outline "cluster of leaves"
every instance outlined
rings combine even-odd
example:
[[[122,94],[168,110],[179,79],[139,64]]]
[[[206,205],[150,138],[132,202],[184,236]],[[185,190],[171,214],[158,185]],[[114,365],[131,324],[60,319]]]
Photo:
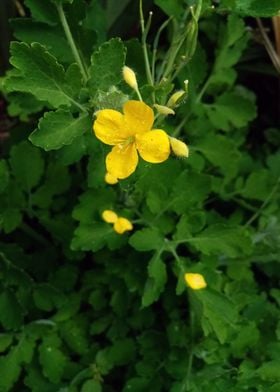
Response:
[[[147,82],[141,45],[137,39],[124,41],[116,37],[106,41],[106,36],[113,22],[113,1],[105,9],[96,1],[24,0],[31,17],[12,20],[15,37],[20,40],[11,44],[11,68],[3,79],[1,88],[7,100],[9,115],[18,117],[23,123],[11,137],[11,147],[0,162],[0,262],[1,266],[0,283],[0,391],[65,392],[145,391],[192,392],[226,390],[230,391],[275,392],[280,391],[280,334],[279,321],[280,292],[278,288],[280,244],[279,238],[280,220],[278,199],[280,171],[279,139],[273,129],[277,125],[271,121],[267,124],[257,110],[257,98],[244,82],[249,59],[264,61],[264,54],[255,43],[241,15],[270,16],[278,12],[276,0],[259,1],[225,0],[218,2],[216,11],[210,8],[211,1],[204,2],[195,54],[173,81],[168,80],[152,88]],[[104,183],[106,148],[95,139],[91,131],[94,111],[104,108],[120,109],[126,99],[137,99],[122,81],[121,69],[126,64],[136,70],[142,96],[150,104],[153,93],[158,103],[164,103],[174,86],[179,89],[189,79],[188,99],[177,110],[174,119],[162,119],[161,127],[190,143],[190,156],[188,160],[172,158],[158,166],[142,162],[134,175],[114,187]],[[135,230],[132,234],[120,236],[100,218],[103,209],[112,209],[133,221]],[[192,1],[156,0],[155,4],[180,25],[186,6],[198,4]],[[200,292],[188,292],[183,278],[186,271],[202,273],[209,286]],[[63,14],[78,49],[80,65],[71,48]],[[169,45],[167,36],[158,52],[159,63]],[[120,8],[125,11],[128,1],[122,1]]]

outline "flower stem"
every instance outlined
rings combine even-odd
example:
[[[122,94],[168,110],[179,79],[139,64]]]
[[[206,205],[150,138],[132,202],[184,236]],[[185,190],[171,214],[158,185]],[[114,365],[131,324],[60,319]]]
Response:
[[[61,4],[57,4],[57,9],[61,23],[63,27],[67,40],[72,51],[74,57],[80,69],[80,70],[85,83],[88,79],[87,71],[82,62],[79,52],[75,43],[68,23],[64,12],[63,7]]]
[[[148,22],[145,29],[145,26],[143,12],[142,0],[140,0],[139,5],[140,21],[142,36],[142,45],[144,57],[146,73],[147,77],[149,83],[153,86],[154,84],[152,76],[150,64],[148,54],[146,40],[148,32],[151,22],[151,18],[152,14],[150,13],[148,21]]]

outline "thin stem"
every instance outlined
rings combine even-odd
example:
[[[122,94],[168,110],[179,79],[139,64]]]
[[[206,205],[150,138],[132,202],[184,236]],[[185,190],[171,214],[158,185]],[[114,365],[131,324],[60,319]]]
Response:
[[[277,53],[274,48],[267,34],[266,33],[260,18],[256,18],[257,23],[259,27],[264,43],[264,45],[269,55],[274,66],[278,73],[280,73],[280,60]]]
[[[173,17],[169,17],[159,28],[155,37],[153,48],[152,61],[152,77],[154,81],[155,79],[155,67],[157,50],[159,42],[160,37],[162,32],[167,26],[171,20],[172,18]]]
[[[138,86],[135,90],[136,93],[140,101],[143,101],[141,94],[138,88]]]
[[[142,36],[142,47],[144,56],[145,66],[147,78],[149,83],[153,86],[154,84],[152,76],[150,64],[148,54],[146,40],[149,29],[151,22],[152,13],[149,14],[149,17],[148,22],[145,29],[145,25],[143,13],[143,9],[142,0],[140,0],[139,5],[140,21]]]
[[[20,227],[22,230],[24,232],[30,237],[34,239],[37,242],[46,247],[49,247],[50,245],[50,244],[43,236],[38,233],[31,227],[27,224],[23,222]]]
[[[56,5],[57,9],[60,19],[62,25],[68,42],[71,49],[74,57],[81,71],[83,77],[85,83],[88,79],[87,71],[83,64],[79,53],[77,47],[75,43],[68,23],[63,9],[63,7],[60,3]]]

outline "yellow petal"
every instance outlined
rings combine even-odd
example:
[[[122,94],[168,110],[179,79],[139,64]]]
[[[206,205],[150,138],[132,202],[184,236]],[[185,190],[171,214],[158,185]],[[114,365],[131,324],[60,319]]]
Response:
[[[113,185],[117,183],[118,183],[118,179],[110,173],[108,171],[105,175],[105,182],[108,184]]]
[[[186,273],[184,276],[186,282],[188,286],[194,290],[199,290],[204,288],[207,287],[207,284],[204,278],[201,274],[195,273]]]
[[[124,116],[117,111],[109,109],[105,109],[97,112],[97,117],[93,125],[93,129],[95,133],[96,137],[104,143],[110,145],[115,145],[123,142],[125,139],[122,132],[123,126],[123,122]]]
[[[116,219],[118,220],[114,223],[114,229],[118,234],[122,234],[126,231],[129,231],[133,229],[133,225],[132,224],[128,219],[120,217],[120,218]]]
[[[124,120],[126,131],[128,136],[131,136],[140,133],[146,132],[151,130],[154,120],[154,114],[152,109],[147,105],[144,102],[131,100],[125,103],[123,108],[124,114]]]
[[[138,162],[138,157],[135,145],[134,143],[131,143],[126,146],[118,145],[114,147],[111,152],[107,155],[106,160],[106,166],[107,170],[110,174],[116,178],[122,179],[126,178],[132,174],[135,170],[137,166]]]
[[[166,133],[162,130],[153,130],[148,132],[147,132],[142,135],[138,135],[136,139],[136,146],[140,155],[145,161],[153,163],[159,163],[165,161],[169,157],[170,151],[170,144],[169,139]]]
[[[110,223],[114,223],[118,220],[118,216],[117,215],[114,211],[110,210],[104,210],[102,214],[102,218],[105,222]]]
[[[183,142],[173,137],[170,137],[170,142],[172,151],[176,156],[185,158],[189,156],[189,150],[187,145]]]

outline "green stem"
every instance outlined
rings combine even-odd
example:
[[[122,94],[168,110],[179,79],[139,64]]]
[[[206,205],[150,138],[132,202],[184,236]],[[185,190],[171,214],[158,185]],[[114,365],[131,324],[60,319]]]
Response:
[[[83,75],[84,82],[87,82],[88,78],[87,72],[86,69],[83,64],[76,45],[73,38],[69,25],[65,16],[65,15],[62,4],[61,5],[60,3],[56,5],[57,9],[60,19],[62,25],[68,42],[71,49],[74,57],[81,71],[82,77]]]
[[[43,236],[39,234],[31,227],[27,224],[23,222],[20,227],[22,230],[24,232],[30,237],[34,239],[37,242],[46,247],[49,247],[50,245],[50,244]]]
[[[146,40],[151,21],[151,16],[152,14],[150,13],[148,22],[146,28],[145,28],[143,12],[142,0],[140,0],[139,5],[140,21],[142,36],[142,45],[144,57],[146,73],[147,77],[149,83],[153,86],[154,84],[152,76],[150,64],[148,54]]]

